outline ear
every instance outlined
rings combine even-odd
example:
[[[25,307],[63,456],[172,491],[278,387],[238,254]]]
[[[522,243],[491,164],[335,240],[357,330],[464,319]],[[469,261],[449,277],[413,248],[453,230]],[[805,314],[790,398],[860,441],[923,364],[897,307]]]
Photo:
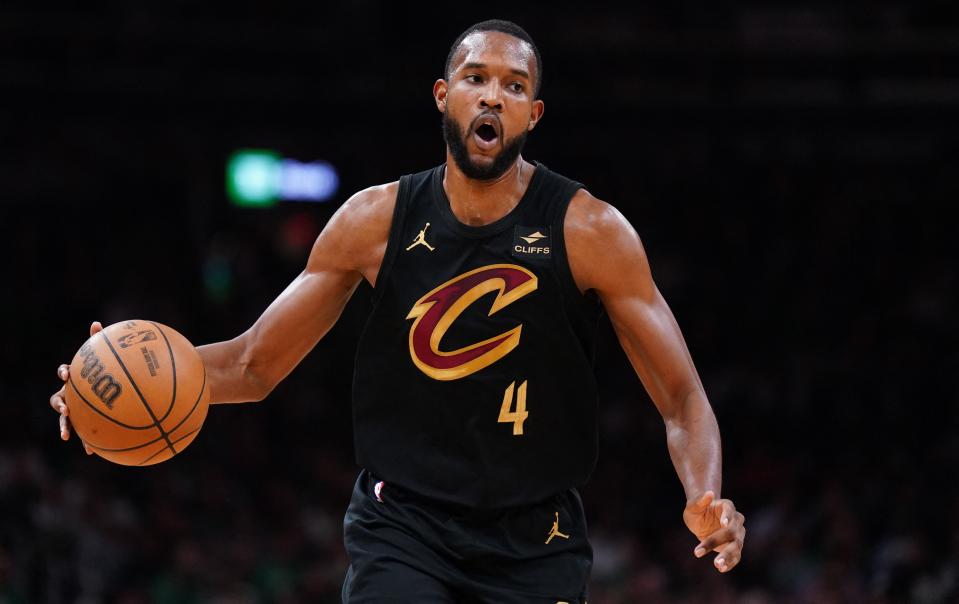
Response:
[[[533,102],[530,115],[530,119],[528,127],[528,131],[532,131],[543,116],[545,110],[545,106],[542,100],[537,99]]]
[[[434,83],[433,92],[434,99],[438,110],[442,113],[446,110],[448,87],[448,83],[443,79],[439,79]]]

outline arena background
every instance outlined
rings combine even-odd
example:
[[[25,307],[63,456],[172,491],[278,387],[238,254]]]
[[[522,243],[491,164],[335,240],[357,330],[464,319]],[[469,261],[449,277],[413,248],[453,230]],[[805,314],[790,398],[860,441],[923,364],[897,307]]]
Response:
[[[959,115],[959,9],[954,2],[750,2],[704,8],[691,2],[607,6],[577,2],[464,8],[362,0],[292,6],[257,1],[214,8],[187,2],[70,4],[12,2],[0,4],[0,217],[2,221],[4,346],[0,347],[0,603],[336,602],[346,562],[341,543],[341,522],[353,478],[349,391],[355,342],[369,306],[369,288],[363,285],[338,324],[294,373],[262,404],[215,407],[197,441],[181,457],[147,470],[114,466],[60,441],[47,398],[60,386],[54,370],[84,342],[90,322],[146,317],[176,327],[198,345],[239,335],[302,268],[313,238],[349,193],[443,161],[440,121],[429,94],[454,36],[473,22],[492,17],[513,19],[529,30],[544,54],[546,115],[524,154],[578,180],[622,210],[644,239],[656,279],[683,328],[723,430],[725,491],[746,514],[749,532],[742,565],[725,576],[690,555],[695,543],[682,524],[683,493],[668,460],[662,423],[604,322],[597,369],[602,385],[601,457],[592,481],[583,488],[596,554],[591,603],[806,602],[956,602],[959,596],[956,266],[957,122]],[[233,207],[223,191],[228,155],[240,148],[270,149],[304,162],[326,159],[341,173],[340,192],[327,203],[282,203],[268,210]]]

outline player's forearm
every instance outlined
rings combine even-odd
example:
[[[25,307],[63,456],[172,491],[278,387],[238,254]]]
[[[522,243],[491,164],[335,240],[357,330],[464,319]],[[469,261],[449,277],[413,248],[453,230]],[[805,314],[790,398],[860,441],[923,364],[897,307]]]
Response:
[[[673,464],[685,490],[687,500],[701,496],[706,490],[712,490],[718,499],[721,495],[722,469],[721,440],[717,421],[706,397],[698,389],[687,396],[679,408],[679,412],[665,418],[668,448]]]
[[[247,342],[249,333],[245,333],[231,340],[196,347],[206,369],[212,404],[253,402],[262,400],[272,388],[251,369],[251,358]]]

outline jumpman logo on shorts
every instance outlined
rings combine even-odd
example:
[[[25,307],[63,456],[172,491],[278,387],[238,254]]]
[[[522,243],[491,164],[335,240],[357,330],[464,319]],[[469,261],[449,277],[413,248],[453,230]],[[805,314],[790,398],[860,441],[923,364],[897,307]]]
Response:
[[[418,234],[411,245],[405,249],[408,251],[418,245],[422,245],[426,247],[430,251],[434,251],[435,248],[426,242],[425,237],[425,233],[430,225],[428,221],[425,225],[424,229],[420,230]]]
[[[565,539],[569,539],[569,535],[561,533],[559,530],[558,513],[557,511],[555,514],[555,520],[548,534],[547,539],[544,543],[549,544],[554,537],[560,537]]]

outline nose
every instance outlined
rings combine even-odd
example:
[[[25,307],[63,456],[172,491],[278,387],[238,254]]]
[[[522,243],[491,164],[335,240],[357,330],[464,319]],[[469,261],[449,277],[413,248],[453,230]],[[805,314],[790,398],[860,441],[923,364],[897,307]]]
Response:
[[[499,83],[496,79],[491,79],[482,92],[480,99],[480,106],[485,109],[487,108],[499,111],[503,111],[502,94],[502,89]]]

